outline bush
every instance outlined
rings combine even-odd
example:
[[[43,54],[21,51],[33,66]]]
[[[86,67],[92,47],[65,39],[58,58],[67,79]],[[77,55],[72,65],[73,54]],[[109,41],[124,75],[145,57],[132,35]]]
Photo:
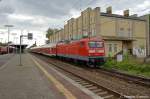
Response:
[[[150,65],[148,64],[137,64],[139,63],[134,60],[132,60],[127,58],[121,62],[117,62],[116,60],[112,59],[106,60],[108,61],[104,64],[104,68],[111,69],[116,69],[127,72],[128,73],[136,75],[140,75],[150,77]]]

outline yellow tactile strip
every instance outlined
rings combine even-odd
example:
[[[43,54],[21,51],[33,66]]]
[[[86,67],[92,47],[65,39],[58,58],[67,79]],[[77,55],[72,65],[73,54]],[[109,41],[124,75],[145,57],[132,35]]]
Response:
[[[56,87],[60,92],[64,94],[67,99],[76,99],[76,97],[67,89],[56,79],[46,71],[47,70],[42,67],[44,66],[42,66],[31,56],[32,59],[36,65],[45,75],[49,80],[53,82]]]

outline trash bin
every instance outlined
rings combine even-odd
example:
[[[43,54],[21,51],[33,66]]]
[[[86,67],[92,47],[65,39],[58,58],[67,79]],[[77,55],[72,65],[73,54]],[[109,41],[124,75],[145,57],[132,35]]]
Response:
[[[121,62],[123,59],[123,55],[122,54],[118,54],[117,57],[117,62]]]

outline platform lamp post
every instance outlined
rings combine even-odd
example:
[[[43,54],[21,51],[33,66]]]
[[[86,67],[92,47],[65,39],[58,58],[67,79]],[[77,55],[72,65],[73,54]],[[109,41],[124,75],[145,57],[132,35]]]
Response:
[[[9,39],[10,31],[10,27],[15,27],[12,25],[6,25],[4,26],[8,28],[8,46],[7,44],[8,51],[8,55],[9,53]]]
[[[11,34],[13,37],[14,48],[13,50],[14,54],[16,50],[15,49],[15,38],[17,34],[18,33],[11,33]]]

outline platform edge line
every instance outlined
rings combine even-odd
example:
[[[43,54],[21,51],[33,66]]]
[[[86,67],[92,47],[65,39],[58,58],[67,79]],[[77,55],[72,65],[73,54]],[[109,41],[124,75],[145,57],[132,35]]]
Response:
[[[43,72],[50,81],[52,81],[60,92],[64,93],[64,95],[65,95],[67,99],[76,99],[76,98],[73,94],[68,91],[68,89],[67,89],[56,79],[47,72],[44,68],[44,67],[39,64],[33,57],[33,56],[30,55],[31,58],[39,69]]]

